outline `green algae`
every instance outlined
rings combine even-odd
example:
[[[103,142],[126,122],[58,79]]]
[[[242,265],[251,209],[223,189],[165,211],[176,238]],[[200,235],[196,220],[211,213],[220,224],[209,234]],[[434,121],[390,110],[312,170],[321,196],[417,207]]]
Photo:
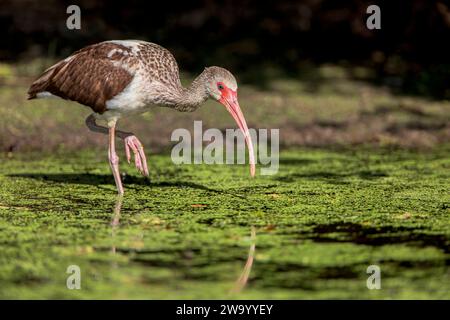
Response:
[[[65,299],[103,298],[108,299],[134,298],[138,299],[215,298],[282,299],[343,298],[366,299],[450,299],[449,245],[450,241],[449,148],[442,146],[431,150],[417,151],[357,148],[340,150],[304,149],[289,150],[281,153],[279,174],[249,178],[247,165],[174,165],[167,154],[149,155],[150,179],[140,177],[134,169],[122,161],[126,193],[123,199],[117,197],[104,152],[86,150],[75,154],[22,153],[0,159],[0,298]],[[244,267],[252,240],[250,234],[253,226],[256,231],[255,257],[247,284],[238,294],[232,290]],[[366,286],[368,265],[378,265],[381,269],[381,290],[369,290]],[[81,270],[81,290],[69,290],[66,286],[68,265],[78,265]]]

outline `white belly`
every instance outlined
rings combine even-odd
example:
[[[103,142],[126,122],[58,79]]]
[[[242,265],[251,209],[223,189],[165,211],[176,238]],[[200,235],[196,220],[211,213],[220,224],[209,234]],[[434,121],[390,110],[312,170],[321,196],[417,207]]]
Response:
[[[146,86],[146,81],[143,80],[139,74],[136,74],[132,81],[130,83],[123,91],[106,102],[107,111],[102,114],[96,114],[96,118],[100,120],[104,120],[108,122],[117,120],[122,117],[139,114],[146,112],[154,106],[148,98],[148,86]]]
[[[127,113],[137,111],[141,109],[146,107],[149,103],[148,99],[146,99],[147,95],[147,90],[144,79],[137,73],[134,77],[132,81],[127,85],[123,91],[106,102],[106,106],[108,110],[114,111],[118,111],[122,113]]]

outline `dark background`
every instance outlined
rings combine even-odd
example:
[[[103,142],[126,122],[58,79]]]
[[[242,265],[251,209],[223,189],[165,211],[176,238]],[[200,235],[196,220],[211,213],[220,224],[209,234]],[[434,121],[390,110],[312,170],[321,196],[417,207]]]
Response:
[[[263,85],[275,70],[281,75],[302,78],[308,66],[329,62],[344,65],[369,67],[375,73],[367,80],[392,87],[394,90],[441,99],[450,97],[450,70],[448,42],[450,38],[450,6],[446,2],[421,0],[401,1],[327,1],[323,0],[257,1],[208,0],[198,1],[110,1],[102,0],[60,1],[52,0],[40,1],[22,0],[6,2],[2,0],[0,8],[0,27],[3,39],[0,43],[0,60],[13,62],[43,56],[62,57],[83,46],[108,39],[137,38],[161,44],[173,52],[183,70],[197,72],[207,65],[218,65],[232,69],[239,74],[241,81]],[[366,25],[366,9],[372,3],[381,7],[381,30],[367,30]],[[67,8],[72,3],[81,7],[81,30],[70,30],[66,29]]]

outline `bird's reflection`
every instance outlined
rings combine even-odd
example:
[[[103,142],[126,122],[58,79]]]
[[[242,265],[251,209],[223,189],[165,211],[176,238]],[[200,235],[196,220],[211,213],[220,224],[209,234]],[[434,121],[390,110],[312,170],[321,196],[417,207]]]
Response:
[[[121,209],[123,201],[123,197],[122,195],[118,195],[116,199],[115,206],[114,205],[113,215],[111,223],[111,227],[112,245],[111,250],[112,254],[116,254],[116,249],[115,238],[116,232],[120,222],[120,219]]]
[[[253,225],[251,228],[251,241],[249,250],[246,262],[240,275],[236,281],[233,288],[232,287],[231,293],[238,293],[242,291],[247,284],[253,265],[256,247],[256,230]],[[119,195],[116,199],[115,204],[113,211],[111,223],[111,237],[112,239],[111,252],[114,256],[116,253],[116,243],[115,239],[120,223],[121,210],[123,201],[123,196]],[[114,261],[112,263],[112,267],[116,268],[118,263]]]
[[[246,263],[240,275],[235,284],[234,288],[232,289],[232,293],[237,293],[241,291],[246,285],[251,271],[254,259],[255,252],[256,246],[256,231],[254,226],[252,226],[251,231],[251,243]]]

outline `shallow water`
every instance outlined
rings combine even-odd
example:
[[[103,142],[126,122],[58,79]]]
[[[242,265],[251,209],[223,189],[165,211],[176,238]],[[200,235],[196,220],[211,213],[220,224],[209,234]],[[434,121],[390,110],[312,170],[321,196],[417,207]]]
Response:
[[[450,241],[449,212],[449,178],[448,147],[421,152],[361,149],[341,151],[302,149],[282,152],[279,173],[273,176],[259,176],[250,180],[247,166],[205,165],[175,166],[167,155],[149,155],[150,179],[140,177],[131,165],[121,162],[126,193],[123,198],[117,197],[105,155],[94,150],[71,154],[52,155],[39,153],[23,154],[0,158],[0,298],[66,298],[143,299],[212,298],[308,299],[317,298],[389,298],[450,299],[449,247]],[[369,265],[378,265],[381,270],[381,290],[369,290],[366,285]],[[67,289],[67,268],[72,265],[80,266],[81,290]]]

